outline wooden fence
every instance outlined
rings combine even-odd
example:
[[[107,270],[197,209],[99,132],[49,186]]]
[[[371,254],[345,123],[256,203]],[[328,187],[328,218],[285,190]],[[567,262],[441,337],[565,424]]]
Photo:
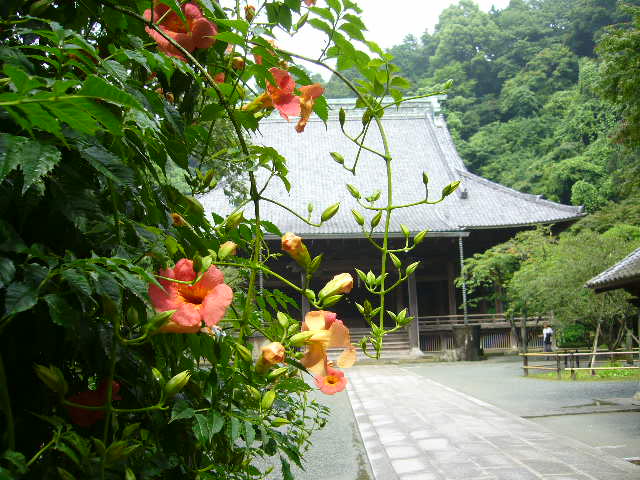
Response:
[[[549,371],[556,371],[558,379],[562,378],[563,371],[569,371],[573,380],[575,380],[578,371],[590,371],[594,376],[596,371],[609,370],[619,370],[640,369],[640,365],[636,365],[636,362],[640,362],[640,349],[633,349],[624,351],[601,351],[597,352],[581,351],[577,350],[573,351],[539,352],[525,353],[521,354],[523,361],[523,372],[524,376],[528,376],[530,370]],[[611,364],[616,358],[620,358],[628,363],[624,366],[603,366],[603,362],[609,361]],[[549,361],[551,358],[552,364],[531,364],[531,362]],[[594,366],[589,365],[592,357],[597,358]],[[581,360],[583,367],[580,366]]]

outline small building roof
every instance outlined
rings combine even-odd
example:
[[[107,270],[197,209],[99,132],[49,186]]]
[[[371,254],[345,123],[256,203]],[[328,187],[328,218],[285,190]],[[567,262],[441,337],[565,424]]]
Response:
[[[633,283],[640,284],[640,248],[639,248],[614,265],[593,278],[586,283],[587,287],[595,289],[596,292],[600,292],[624,287]]]
[[[443,187],[457,180],[462,181],[459,190],[437,205],[422,205],[393,211],[390,229],[392,236],[401,234],[401,223],[414,232],[428,229],[432,235],[457,236],[468,230],[509,227],[569,221],[583,215],[583,207],[569,206],[545,200],[539,196],[522,193],[490,181],[469,172],[457,152],[443,117],[438,114],[439,108],[437,98],[432,97],[388,108],[382,120],[392,153],[393,191],[394,204],[411,203],[425,199],[425,187],[422,180],[422,171],[429,175],[429,200],[438,200]],[[379,157],[365,150],[358,152],[358,147],[341,132],[337,114],[340,106],[347,111],[344,130],[354,137],[361,133],[363,109],[356,109],[354,100],[330,101],[330,115],[326,125],[314,115],[302,134],[295,133],[293,122],[287,122],[274,114],[260,123],[260,132],[253,135],[251,141],[255,144],[273,147],[287,159],[291,191],[287,192],[282,182],[274,177],[264,192],[264,196],[279,202],[307,217],[307,204],[315,205],[311,219],[317,223],[322,210],[337,202],[342,203],[338,214],[318,228],[310,226],[273,203],[261,202],[261,216],[277,225],[281,231],[291,231],[307,237],[323,238],[361,236],[361,230],[352,217],[351,208],[360,211],[368,221],[375,213],[361,208],[344,187],[348,183],[354,185],[365,197],[380,189],[382,195],[376,205],[383,206],[386,201],[386,185],[385,162]],[[207,210],[224,216],[233,209],[220,188],[199,198]],[[366,136],[365,145],[382,152],[382,140],[373,122]],[[330,152],[340,152],[349,168],[358,159],[355,176],[331,159]],[[260,169],[255,173],[260,187],[268,180],[269,171]],[[382,234],[384,226],[382,221],[375,232]],[[246,208],[245,217],[251,217],[251,208]]]

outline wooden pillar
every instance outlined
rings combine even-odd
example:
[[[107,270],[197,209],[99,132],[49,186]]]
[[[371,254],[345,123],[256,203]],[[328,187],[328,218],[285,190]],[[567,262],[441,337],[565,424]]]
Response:
[[[415,275],[410,275],[407,281],[408,297],[409,306],[408,304],[409,316],[414,317],[414,320],[407,326],[409,338],[409,343],[413,354],[421,354],[419,338],[419,317],[417,295],[417,288]]]
[[[447,279],[448,287],[448,297],[449,311],[449,315],[457,315],[456,293],[454,280],[456,276],[455,273],[455,268],[454,263],[450,261],[447,265],[448,275]]]

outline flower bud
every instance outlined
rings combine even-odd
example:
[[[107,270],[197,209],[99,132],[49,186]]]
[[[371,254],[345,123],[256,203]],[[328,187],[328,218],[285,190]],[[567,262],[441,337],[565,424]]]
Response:
[[[231,241],[228,241],[223,243],[220,247],[218,251],[218,258],[221,260],[229,256],[235,256],[237,252],[237,244]]]
[[[236,70],[240,70],[244,69],[245,65],[245,61],[243,57],[235,56],[231,61],[232,68]]]
[[[337,303],[340,299],[342,299],[343,295],[331,295],[333,296],[328,296],[322,299],[322,308],[327,308],[332,306]]]
[[[152,367],[151,371],[153,376],[161,385],[164,384],[164,378],[162,374],[157,368],[153,367]]]
[[[340,203],[336,203],[328,207],[321,215],[321,221],[323,222],[327,221],[333,217],[338,212],[340,205]]]
[[[271,420],[271,425],[274,427],[279,427],[290,423],[290,421],[284,418],[280,417],[277,417]]]
[[[424,239],[426,235],[429,232],[426,230],[424,230],[415,235],[414,240],[414,244],[417,245],[421,243]]]
[[[415,271],[418,267],[420,263],[420,260],[409,265],[406,269],[406,275],[408,276],[415,272]]]
[[[288,231],[281,239],[281,248],[290,255],[293,260],[306,270],[311,261],[309,253],[306,246],[302,242],[302,238]]]
[[[165,394],[167,398],[171,398],[181,391],[188,382],[190,378],[191,374],[188,370],[184,370],[186,371],[181,372],[170,379],[166,384],[164,388]]]
[[[335,161],[339,164],[344,164],[344,158],[340,153],[336,152],[330,152],[330,154],[334,161]]]
[[[264,410],[269,410],[273,404],[274,401],[276,397],[276,392],[273,390],[268,390],[262,397],[261,404],[261,408]]]
[[[255,17],[256,13],[256,9],[255,7],[251,5],[247,5],[245,8],[245,19],[249,22],[251,22]]]
[[[225,225],[230,229],[234,229],[244,220],[243,215],[243,211],[238,211],[234,213],[233,213],[226,218]]]
[[[288,371],[290,367],[285,366],[277,369],[269,373],[267,379],[272,380],[282,375]]]
[[[441,195],[442,197],[446,197],[447,196],[454,192],[459,186],[460,185],[460,181],[454,181],[448,185],[443,188]]]
[[[290,338],[290,344],[295,347],[299,347],[305,344],[314,334],[314,332],[310,331],[303,331],[305,332],[301,332],[294,335]]]
[[[350,184],[347,184],[346,186],[349,192],[355,199],[359,199],[361,198],[361,194],[360,193],[356,187]]]
[[[380,211],[371,219],[370,224],[372,229],[378,226],[382,217],[382,211]]]
[[[189,224],[188,223],[180,214],[176,213],[171,213],[170,217],[171,215],[172,221],[174,226],[179,227],[188,226]]]
[[[263,359],[272,365],[274,364],[283,362],[285,357],[285,351],[284,347],[281,343],[277,342],[272,342],[265,346],[261,350]]]
[[[353,277],[348,273],[343,273],[333,277],[333,279],[327,283],[323,289],[319,292],[318,297],[320,299],[331,296],[349,293],[353,287]]]
[[[68,391],[68,385],[61,371],[55,366],[46,367],[35,363],[34,368],[35,372],[38,377],[49,389],[62,396],[66,395]]]
[[[278,342],[272,342],[262,347],[261,352],[261,356],[256,363],[256,372],[262,374],[266,373],[273,365],[283,362],[285,358],[285,350],[283,345]]]
[[[356,221],[360,226],[364,225],[365,221],[364,218],[357,210],[353,209],[352,208],[352,213]]]

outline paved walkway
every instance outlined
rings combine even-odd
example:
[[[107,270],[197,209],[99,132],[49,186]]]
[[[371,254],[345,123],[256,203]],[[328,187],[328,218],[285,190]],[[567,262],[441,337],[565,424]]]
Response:
[[[640,480],[640,467],[603,453],[576,440],[560,436],[524,419],[400,367],[378,365],[373,368],[355,367],[349,370],[348,394],[369,459],[376,480]]]

